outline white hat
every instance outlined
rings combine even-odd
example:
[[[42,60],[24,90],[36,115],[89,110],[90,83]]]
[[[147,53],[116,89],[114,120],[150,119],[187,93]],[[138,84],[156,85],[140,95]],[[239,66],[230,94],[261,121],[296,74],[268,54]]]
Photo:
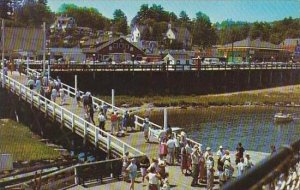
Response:
[[[212,148],[208,147],[207,146],[206,151],[210,151],[211,149]]]
[[[218,147],[220,148],[218,149],[223,149],[222,145]]]
[[[149,122],[149,118],[145,118],[145,122]]]

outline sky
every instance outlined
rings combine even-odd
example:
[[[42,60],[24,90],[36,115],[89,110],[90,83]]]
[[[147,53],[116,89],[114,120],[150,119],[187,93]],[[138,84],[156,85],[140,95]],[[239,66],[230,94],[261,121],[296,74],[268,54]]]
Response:
[[[174,12],[178,16],[182,10],[186,11],[190,18],[195,18],[195,14],[200,11],[208,15],[213,23],[220,22],[224,20],[231,19],[234,21],[245,21],[249,22],[262,21],[268,21],[280,20],[286,17],[300,18],[300,0],[150,0],[80,0],[48,0],[48,4],[53,11],[57,12],[60,6],[64,3],[72,3],[78,6],[93,7],[99,10],[100,13],[109,18],[112,18],[114,10],[121,9],[126,15],[129,22],[130,22],[137,12],[142,4],[149,4],[149,6],[153,4],[160,4],[165,10]]]

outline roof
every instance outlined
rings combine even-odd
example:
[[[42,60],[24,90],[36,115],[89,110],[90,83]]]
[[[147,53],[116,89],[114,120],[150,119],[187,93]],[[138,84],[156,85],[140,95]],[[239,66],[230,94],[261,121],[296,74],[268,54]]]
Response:
[[[281,47],[280,45],[276,45],[269,42],[263,41],[261,41],[261,39],[250,40],[250,38],[246,38],[246,39],[239,41],[234,42],[233,44],[234,48],[241,47],[261,48],[266,49],[280,49]],[[230,44],[225,44],[224,46],[218,47],[221,48],[230,48],[232,47],[232,43],[228,43]]]
[[[43,47],[44,35],[42,28],[25,28],[9,27],[5,27],[5,33],[4,31],[5,39],[5,51],[30,51],[35,52],[39,51],[44,48]]]

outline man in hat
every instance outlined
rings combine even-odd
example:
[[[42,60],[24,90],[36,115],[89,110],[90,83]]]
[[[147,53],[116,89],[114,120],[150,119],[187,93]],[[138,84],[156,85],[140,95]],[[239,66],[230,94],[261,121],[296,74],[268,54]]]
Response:
[[[219,150],[217,151],[217,155],[220,159],[221,158],[225,155],[225,151],[223,150],[223,146],[221,146],[223,145],[219,146]]]
[[[199,161],[201,154],[200,156],[200,151],[198,145],[194,145],[193,151],[191,155],[192,167],[192,175],[193,179],[191,185],[193,187],[199,186],[198,182],[199,170]]]
[[[207,160],[209,155],[213,153],[211,153],[211,149],[212,148],[208,147],[206,149],[206,153],[205,151],[204,156],[205,160]]]
[[[230,157],[230,153],[228,149],[227,151],[226,149],[225,154],[221,159],[221,160],[224,164],[226,160],[230,162],[231,162]]]

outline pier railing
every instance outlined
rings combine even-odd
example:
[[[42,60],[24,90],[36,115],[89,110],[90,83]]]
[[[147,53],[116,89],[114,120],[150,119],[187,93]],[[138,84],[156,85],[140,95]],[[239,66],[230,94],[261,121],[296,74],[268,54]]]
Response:
[[[79,164],[72,166],[53,172],[49,174],[43,175],[42,170],[37,172],[34,178],[25,182],[18,184],[7,186],[4,188],[9,190],[18,188],[23,189],[38,189],[42,190],[51,189],[61,189],[78,185],[82,185],[86,182],[92,182],[101,183],[106,180],[116,179],[120,179],[121,175],[122,167],[122,159],[118,158],[119,159],[114,159],[94,162],[90,163]]]
[[[116,111],[117,111],[121,114],[124,114],[126,110],[113,105],[107,102],[96,97],[92,96],[94,106],[96,107],[103,106],[101,107],[106,106],[110,109]],[[64,83],[61,83],[61,85],[64,90],[69,96],[73,96],[74,97],[76,93],[76,89],[73,87]],[[134,123],[136,127],[142,127],[145,119],[137,115],[134,115]],[[151,128],[160,130],[164,128],[163,127],[150,121]],[[191,139],[187,138],[187,141],[191,144],[189,145],[194,145],[196,144],[201,147],[202,145],[199,143]],[[30,68],[28,70],[28,74],[40,75],[41,74],[37,71]],[[80,94],[82,95],[85,93],[82,91],[80,91]]]
[[[225,190],[242,189],[254,190],[259,189],[300,189],[300,138],[299,140],[290,145],[282,147],[278,152],[274,153],[271,157],[267,158],[252,168],[245,174],[230,183],[226,184],[223,189]]]
[[[5,87],[18,96],[22,99],[29,103],[33,107],[35,107],[41,111],[47,116],[55,120],[74,132],[81,136],[86,140],[88,140],[100,148],[113,154],[118,155],[124,155],[124,153],[128,151],[131,156],[141,156],[145,154],[130,145],[120,140],[116,137],[107,132],[100,129],[91,123],[71,112],[65,108],[48,99],[15,80],[7,76],[3,76],[2,71],[0,74],[0,81],[4,80]]]
[[[274,62],[265,62],[263,63],[250,63],[252,64],[247,63],[227,64],[201,64],[203,65],[189,64],[185,65],[183,64],[178,65],[178,64],[173,65],[169,64],[169,65],[153,63],[154,64],[111,64],[107,63],[85,64],[52,64],[50,69],[53,71],[64,71],[68,72],[81,71],[93,72],[104,71],[136,71],[185,71],[220,70],[264,70],[275,69],[273,70],[280,69],[300,69],[300,63],[294,63],[282,62],[278,63]],[[30,63],[29,67],[36,70],[40,71],[44,68],[41,63]]]

